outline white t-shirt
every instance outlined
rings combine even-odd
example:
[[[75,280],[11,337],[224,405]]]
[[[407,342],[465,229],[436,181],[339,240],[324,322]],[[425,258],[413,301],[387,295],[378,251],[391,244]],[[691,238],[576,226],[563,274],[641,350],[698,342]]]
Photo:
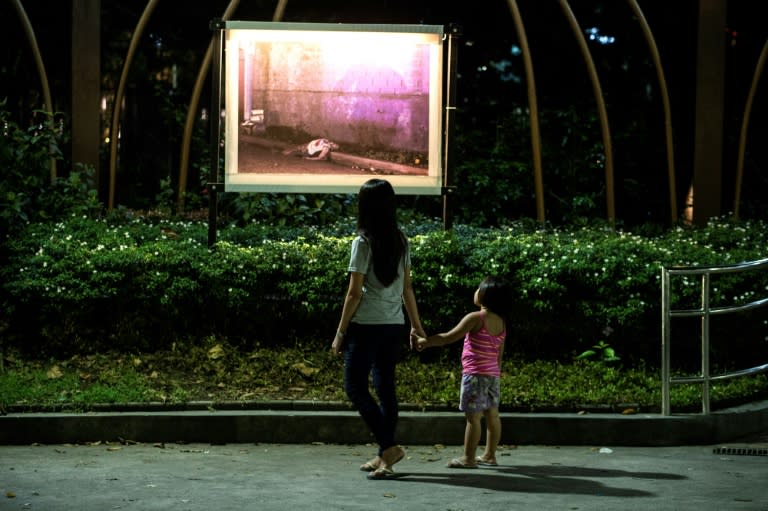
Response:
[[[350,321],[361,324],[404,324],[403,303],[402,299],[404,282],[404,271],[411,265],[409,246],[406,241],[406,248],[397,277],[391,285],[385,288],[375,274],[373,267],[373,259],[369,244],[363,237],[358,235],[352,242],[351,256],[348,271],[361,273],[365,275],[361,302]]]

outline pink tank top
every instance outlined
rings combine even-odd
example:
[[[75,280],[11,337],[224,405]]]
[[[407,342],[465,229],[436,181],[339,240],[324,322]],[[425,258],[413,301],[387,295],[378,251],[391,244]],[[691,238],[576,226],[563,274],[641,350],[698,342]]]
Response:
[[[500,369],[498,361],[498,356],[506,337],[506,327],[497,335],[492,335],[487,329],[485,323],[485,313],[483,310],[482,317],[482,324],[481,329],[474,333],[470,332],[465,335],[461,360],[462,364],[462,371],[464,375],[483,375],[500,377]]]

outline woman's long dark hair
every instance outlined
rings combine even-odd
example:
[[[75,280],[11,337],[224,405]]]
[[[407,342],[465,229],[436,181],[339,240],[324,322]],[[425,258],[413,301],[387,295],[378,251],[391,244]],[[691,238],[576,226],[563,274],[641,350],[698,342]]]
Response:
[[[358,219],[357,226],[358,234],[366,238],[370,245],[373,258],[373,268],[377,278],[384,286],[388,286],[394,282],[399,273],[400,262],[406,249],[406,241],[398,226],[396,215],[395,193],[389,181],[374,178],[367,181],[360,188],[358,200]]]

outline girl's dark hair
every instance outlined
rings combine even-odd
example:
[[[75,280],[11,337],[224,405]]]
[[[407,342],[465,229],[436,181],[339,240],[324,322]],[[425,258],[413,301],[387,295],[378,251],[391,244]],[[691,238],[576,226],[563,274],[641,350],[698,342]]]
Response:
[[[398,226],[396,216],[395,193],[389,181],[374,178],[367,181],[360,188],[358,200],[358,216],[357,227],[358,233],[366,239],[370,245],[373,258],[373,269],[378,279],[384,286],[388,286],[394,282],[399,273],[400,262],[406,250],[406,241]]]
[[[478,289],[478,300],[480,304],[506,320],[509,307],[509,290],[507,284],[502,280],[490,276],[484,278],[481,282]]]

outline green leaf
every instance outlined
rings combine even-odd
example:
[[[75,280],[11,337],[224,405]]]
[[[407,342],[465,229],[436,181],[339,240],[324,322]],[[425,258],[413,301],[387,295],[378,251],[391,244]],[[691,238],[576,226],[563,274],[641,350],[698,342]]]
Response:
[[[579,360],[593,357],[596,353],[594,350],[587,350],[582,353],[576,357],[576,360]]]

